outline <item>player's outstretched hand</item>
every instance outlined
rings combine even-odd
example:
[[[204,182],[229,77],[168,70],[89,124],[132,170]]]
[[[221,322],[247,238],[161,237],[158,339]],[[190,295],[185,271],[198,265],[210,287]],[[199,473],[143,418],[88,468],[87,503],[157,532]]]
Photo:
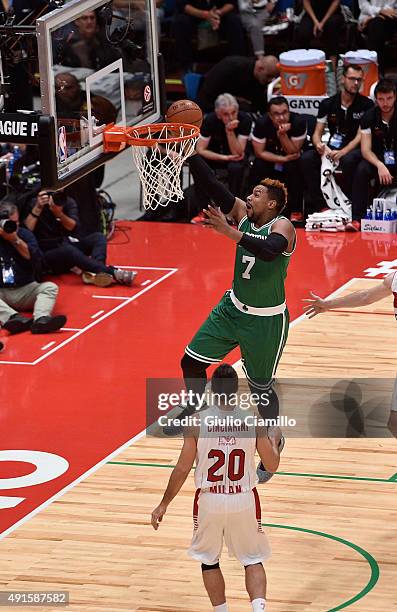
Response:
[[[157,530],[159,526],[159,524],[162,520],[165,513],[166,513],[167,507],[164,503],[160,503],[153,511],[151,515],[151,523],[154,529]]]
[[[313,299],[304,299],[303,301],[309,303],[304,307],[305,313],[308,318],[312,318],[318,314],[329,310],[329,307],[327,301],[316,295],[312,292],[309,292]]]
[[[208,209],[203,210],[207,218],[206,224],[212,227],[216,231],[220,233],[226,234],[229,230],[229,226],[225,216],[222,212],[209,204]]]

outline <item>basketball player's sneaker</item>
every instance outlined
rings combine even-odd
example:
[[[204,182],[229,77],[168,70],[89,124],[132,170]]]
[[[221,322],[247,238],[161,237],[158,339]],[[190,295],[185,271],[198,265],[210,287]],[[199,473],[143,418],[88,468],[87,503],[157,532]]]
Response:
[[[205,214],[204,215],[204,211],[200,211],[199,214],[192,218],[190,221],[191,224],[201,225],[205,225],[208,220]]]
[[[263,465],[261,461],[257,466],[257,470],[256,470],[259,482],[259,483],[263,483],[267,482],[273,477],[274,473],[267,471]],[[279,444],[279,452],[281,453],[285,445],[285,439],[282,435]]]
[[[165,435],[170,437],[180,435],[183,433],[183,426],[178,423],[171,423],[163,427],[162,430]],[[184,418],[191,416],[197,412],[200,412],[208,408],[207,404],[205,402],[199,411],[197,411],[195,406],[178,406],[183,409],[180,414],[174,418],[178,420],[178,421]]]

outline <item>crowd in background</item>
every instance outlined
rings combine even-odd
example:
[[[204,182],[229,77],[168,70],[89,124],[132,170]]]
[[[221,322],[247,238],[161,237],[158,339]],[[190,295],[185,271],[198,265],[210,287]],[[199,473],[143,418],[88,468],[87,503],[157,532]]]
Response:
[[[185,85],[193,75],[198,86],[193,95],[205,114],[197,150],[236,196],[245,197],[257,182],[265,177],[280,178],[289,188],[287,215],[295,222],[303,222],[304,213],[327,209],[327,196],[320,188],[321,159],[325,156],[339,166],[341,186],[352,204],[352,217],[345,229],[359,231],[360,221],[374,195],[382,187],[396,186],[397,124],[394,74],[397,44],[397,0],[207,0],[156,0],[160,48],[168,73],[181,78]],[[2,274],[0,285],[0,322],[11,334],[30,328],[35,333],[50,332],[64,324],[64,319],[51,316],[56,294],[54,287],[42,283],[42,275],[76,271],[85,283],[108,286],[115,282],[130,285],[136,275],[110,266],[106,260],[106,237],[101,232],[98,190],[103,179],[103,168],[91,173],[61,192],[54,194],[37,180],[34,186],[23,179],[25,168],[34,168],[39,158],[36,147],[2,143],[3,200],[0,204],[0,255]],[[144,59],[131,55],[127,49],[108,44],[98,28],[99,17],[96,11],[88,11],[75,20],[76,27],[68,33],[68,48],[54,36],[52,53],[59,66],[54,83],[57,111],[64,116],[63,123],[72,136],[86,106],[85,95],[72,69],[98,70],[121,56],[128,73],[124,91],[132,112],[139,116],[147,69]],[[280,94],[267,101],[267,86],[279,75],[278,57],[281,51],[296,48],[322,49],[332,64],[337,92],[321,102],[317,116],[298,114],[289,108],[288,100]],[[344,66],[342,76],[336,77],[339,55],[358,47],[376,51],[381,79],[375,91],[374,100],[360,94],[364,78],[363,69],[357,64]],[[7,112],[22,108],[31,109],[35,90],[34,68],[23,62],[11,62],[11,88],[4,107]],[[186,193],[185,204],[165,210],[169,220],[203,221],[201,210],[209,204],[206,194],[195,192],[194,184]],[[133,18],[134,33],[147,37],[147,2],[143,0],[113,0],[113,10],[123,18]],[[49,9],[43,0],[14,0],[12,6],[3,2],[4,10],[13,11],[20,22],[33,8],[38,16]],[[95,94],[91,101],[97,117],[107,124],[117,119],[116,101]],[[10,300],[10,287],[25,287],[17,300]],[[34,308],[34,319],[20,316],[19,309]],[[144,218],[161,220],[161,216],[148,214]],[[189,97],[186,92],[180,91],[178,97]],[[5,230],[3,221],[12,223]]]

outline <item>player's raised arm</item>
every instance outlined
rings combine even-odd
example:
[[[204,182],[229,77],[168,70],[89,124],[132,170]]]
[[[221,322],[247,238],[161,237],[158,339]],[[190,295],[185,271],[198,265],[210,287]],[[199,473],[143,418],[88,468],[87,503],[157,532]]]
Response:
[[[246,206],[244,201],[234,196],[216,177],[212,170],[200,155],[194,154],[187,160],[191,170],[195,183],[222,211],[226,215],[233,217],[237,224],[246,214]]]
[[[192,468],[196,456],[197,446],[197,439],[193,436],[189,435],[184,437],[184,443],[177,463],[171,474],[166,490],[160,503],[153,511],[151,515],[151,524],[156,531],[166,511],[168,506],[180,490],[187,478]]]
[[[334,309],[345,307],[351,308],[368,305],[376,302],[390,295],[391,291],[391,286],[394,275],[394,272],[385,278],[382,284],[378,285],[369,289],[357,291],[341,297],[323,299],[310,291],[311,297],[302,301],[309,303],[304,308],[309,319],[319,314]]]

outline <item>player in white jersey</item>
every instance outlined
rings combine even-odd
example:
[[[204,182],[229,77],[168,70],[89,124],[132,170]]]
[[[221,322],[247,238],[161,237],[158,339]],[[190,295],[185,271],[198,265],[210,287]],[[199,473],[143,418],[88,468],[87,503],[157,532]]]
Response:
[[[172,473],[161,503],[153,512],[151,520],[154,529],[158,529],[169,504],[178,493],[196,461],[195,479],[196,491],[193,510],[194,530],[189,555],[201,562],[203,581],[215,612],[227,612],[224,580],[219,564],[224,540],[231,556],[235,556],[245,567],[245,581],[253,612],[263,612],[266,608],[266,575],[262,564],[270,555],[270,549],[266,535],[262,530],[260,501],[255,486],[258,481],[255,464],[255,453],[257,449],[261,459],[272,472],[277,470],[280,458],[279,447],[281,432],[279,428],[268,429],[252,426],[252,414],[235,407],[235,402],[231,402],[231,397],[237,398],[238,382],[237,373],[231,366],[224,364],[215,369],[212,379],[212,394],[219,402],[200,414],[200,426],[185,432],[184,443],[177,464]],[[251,414],[251,420],[246,418]]]
[[[312,298],[303,300],[309,304],[304,307],[306,311],[306,315],[310,318],[326,311],[343,307],[358,307],[368,305],[383,299],[391,294],[394,296],[394,313],[397,320],[397,271],[387,275],[381,284],[379,284],[369,289],[357,291],[341,297],[323,299],[311,292]],[[388,426],[392,434],[397,438],[397,381],[396,381],[392,400],[390,416]]]

